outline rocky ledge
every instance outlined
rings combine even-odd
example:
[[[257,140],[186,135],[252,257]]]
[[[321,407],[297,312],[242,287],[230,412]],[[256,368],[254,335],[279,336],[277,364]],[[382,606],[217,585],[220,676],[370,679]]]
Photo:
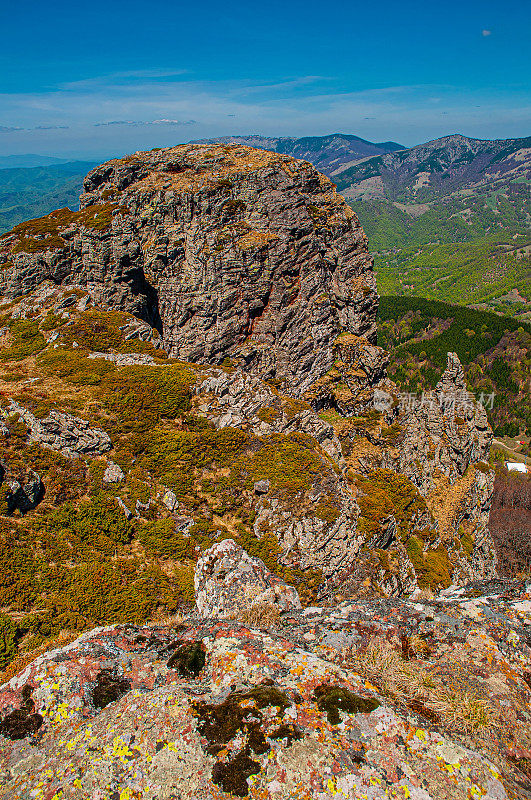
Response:
[[[272,622],[242,622],[247,608],[232,608],[232,619],[203,619],[192,614],[162,625],[101,627],[35,659],[0,688],[0,796],[15,800],[73,798],[108,800],[220,800],[243,796],[261,800],[382,800],[393,797],[414,800],[520,800],[531,797],[530,656],[531,584],[495,580],[445,592],[433,599],[346,601],[336,607],[284,611]]]

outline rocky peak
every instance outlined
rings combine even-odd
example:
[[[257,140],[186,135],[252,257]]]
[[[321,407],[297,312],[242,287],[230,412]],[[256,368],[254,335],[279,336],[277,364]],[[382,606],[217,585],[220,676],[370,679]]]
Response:
[[[301,394],[333,366],[333,344],[341,332],[375,339],[377,295],[366,238],[353,211],[335,191],[335,186],[308,163],[279,154],[237,145],[199,145],[195,144],[140,153],[107,162],[87,174],[79,212],[62,211],[18,226],[0,239],[0,292],[13,298],[32,289],[46,279],[89,285],[98,302],[139,315],[161,331],[164,346],[173,357],[200,363],[221,363],[228,358],[255,375],[283,383],[293,395]]]
[[[447,366],[441,378],[436,387],[437,394],[455,393],[455,391],[466,389],[464,372],[460,361],[456,353],[451,352],[447,354]]]

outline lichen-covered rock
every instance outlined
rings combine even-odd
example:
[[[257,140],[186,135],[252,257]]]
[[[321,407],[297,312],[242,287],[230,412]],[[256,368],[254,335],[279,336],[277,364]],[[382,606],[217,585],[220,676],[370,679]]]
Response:
[[[282,611],[301,609],[301,604],[297,591],[268,570],[263,562],[257,558],[251,558],[233,539],[227,539],[205,551],[197,562],[194,578],[196,605],[201,616],[205,618],[216,618],[233,617],[257,604],[270,604]]]
[[[342,331],[373,339],[376,331],[376,287],[366,239],[353,211],[336,192],[333,184],[308,163],[282,155],[236,145],[183,145],[112,160],[90,172],[85,180],[80,212],[64,209],[17,227],[0,239],[0,293],[13,297],[32,291],[45,279],[88,285],[95,299],[112,307],[133,312],[161,330],[165,348],[181,359],[202,363],[220,363],[228,357],[254,374],[284,382],[292,394],[298,395],[333,366],[332,344]]]
[[[59,451],[69,457],[77,457],[81,455],[92,456],[102,455],[112,448],[111,440],[106,432],[98,428],[92,428],[87,421],[69,414],[53,410],[41,420],[17,402],[11,401],[8,409],[11,414],[17,414],[22,419],[29,429],[29,440],[45,447]]]
[[[342,603],[331,609],[314,608],[284,616],[279,631],[252,630],[234,621],[186,619],[177,626],[112,626],[85,633],[69,644],[39,656],[0,688],[0,774],[3,796],[12,800],[59,797],[81,800],[133,798],[140,800],[230,800],[231,796],[278,800],[385,800],[390,797],[418,800],[523,800],[529,796],[528,768],[530,748],[528,646],[526,633],[531,607],[528,585],[500,580],[425,601],[374,600]]]
[[[125,476],[123,471],[119,465],[112,461],[108,461],[103,476],[103,483],[119,483],[123,480]]]

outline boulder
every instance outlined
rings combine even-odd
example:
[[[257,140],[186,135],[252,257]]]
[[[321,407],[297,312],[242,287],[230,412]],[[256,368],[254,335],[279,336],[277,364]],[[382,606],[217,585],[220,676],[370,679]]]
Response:
[[[45,488],[40,476],[34,472],[31,472],[30,476],[24,484],[19,481],[11,481],[7,484],[9,488],[6,494],[6,501],[9,514],[18,509],[21,513],[25,513],[36,507],[41,501],[45,492]]]
[[[47,417],[40,419],[16,402],[11,401],[8,410],[10,414],[18,414],[28,427],[30,440],[50,449],[57,450],[67,457],[75,458],[81,455],[90,456],[99,456],[109,451],[112,447],[111,440],[106,432],[98,428],[92,428],[87,421],[69,414],[52,410]]]
[[[375,342],[377,299],[376,284],[366,238],[354,212],[336,192],[335,185],[308,163],[285,155],[238,145],[187,144],[114,159],[92,170],[86,177],[78,213],[64,209],[17,227],[0,241],[0,293],[12,298],[31,291],[48,279],[88,287],[94,302],[136,314],[162,333],[162,343],[172,356],[191,362],[221,364],[227,357],[250,373],[283,382],[291,394],[299,395],[333,366],[333,343],[342,330]],[[127,334],[143,339],[152,335],[136,328]],[[38,237],[43,229],[53,234],[47,240]]]
[[[250,557],[233,539],[227,539],[205,551],[197,563],[194,578],[196,604],[200,615],[204,618],[220,617],[224,618],[237,616],[242,610],[260,603],[274,604],[279,610],[284,611],[302,608],[297,591],[268,570],[261,559]]]
[[[103,483],[119,483],[123,480],[125,476],[123,471],[119,465],[112,461],[108,461],[107,466],[104,472],[103,477]]]
[[[402,601],[377,598],[291,613],[283,618],[282,631],[261,631],[232,620],[202,620],[185,616],[179,625],[113,625],[86,632],[74,641],[36,657],[0,688],[0,772],[3,796],[17,800],[59,797],[69,800],[105,800],[116,797],[149,800],[218,800],[244,796],[252,800],[383,800],[403,798],[414,800],[524,800],[528,795],[524,769],[531,744],[529,721],[528,625],[531,621],[530,585],[523,582],[495,581],[428,600]]]

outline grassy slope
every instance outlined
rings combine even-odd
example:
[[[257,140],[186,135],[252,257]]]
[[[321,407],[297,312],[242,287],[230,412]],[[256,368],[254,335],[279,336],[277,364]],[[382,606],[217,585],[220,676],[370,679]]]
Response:
[[[422,216],[414,217],[390,203],[375,201],[352,203],[369,239],[369,245],[375,257],[379,289],[382,294],[418,296],[463,304],[484,304],[505,312],[531,315],[531,304],[500,299],[514,288],[531,303],[531,259],[529,255],[531,244],[531,192],[528,184],[518,183],[499,191],[486,191],[481,195],[466,197],[453,196],[430,205]]]
[[[0,307],[0,419],[7,427],[0,428],[1,465],[0,475],[0,671],[16,653],[32,649],[65,631],[73,632],[102,623],[143,621],[166,615],[193,601],[193,569],[200,550],[228,536],[236,538],[249,553],[259,557],[289,582],[298,586],[301,596],[310,600],[322,577],[317,570],[283,566],[279,563],[280,544],[274,532],[266,531],[258,538],[254,533],[254,481],[269,479],[271,495],[298,514],[307,498],[312,515],[338,514],[332,497],[320,496],[318,503],[309,498],[316,473],[333,476],[333,466],[312,437],[299,433],[257,437],[236,428],[216,429],[212,422],[194,414],[192,386],[200,368],[173,360],[152,345],[137,339],[125,339],[124,327],[135,318],[119,312],[79,311],[74,304],[66,311],[53,311],[54,305],[70,295],[85,296],[79,289],[59,288],[46,303],[29,295]],[[26,423],[7,409],[11,398],[42,419],[54,408],[75,415],[108,432],[114,447],[105,458],[70,458],[29,441]],[[42,478],[46,492],[36,508],[23,512],[13,504],[10,482],[16,480],[23,486],[34,480],[35,472]],[[87,358],[90,352],[146,353],[155,359],[155,365],[117,367],[111,360]],[[182,532],[161,499],[167,488],[175,494],[186,525]],[[110,485],[102,480],[108,457],[123,468],[124,479]],[[293,414],[307,405],[279,395],[279,401]],[[138,515],[129,522],[118,504],[117,498]],[[20,318],[22,303],[27,317]]]

